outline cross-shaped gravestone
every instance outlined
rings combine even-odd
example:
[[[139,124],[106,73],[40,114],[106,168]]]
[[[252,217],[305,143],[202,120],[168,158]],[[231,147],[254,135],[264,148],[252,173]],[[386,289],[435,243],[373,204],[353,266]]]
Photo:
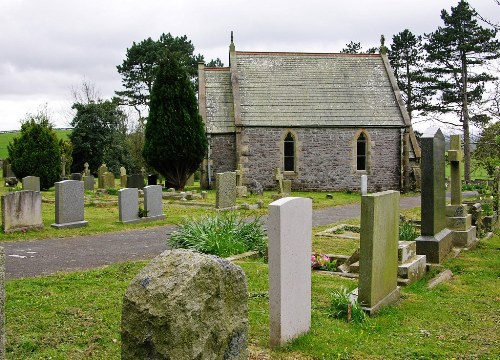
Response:
[[[460,165],[463,159],[463,154],[461,148],[461,142],[460,135],[451,135],[450,140],[450,149],[448,152],[448,158],[450,162],[451,192],[451,205],[461,205],[462,203],[461,174],[460,171]]]
[[[64,155],[62,155],[61,158],[61,164],[62,170],[61,168],[62,172],[61,175],[64,179],[65,175],[65,173],[66,159]]]
[[[284,193],[283,192],[283,180],[284,178],[282,173],[281,172],[280,168],[277,168],[275,171],[275,180],[277,181],[278,185],[278,189],[280,194]]]
[[[236,186],[243,186],[243,178],[244,172],[243,168],[241,164],[239,164],[236,171]]]
[[[84,172],[85,176],[89,176],[90,175],[89,166],[88,162],[85,162],[84,165]]]

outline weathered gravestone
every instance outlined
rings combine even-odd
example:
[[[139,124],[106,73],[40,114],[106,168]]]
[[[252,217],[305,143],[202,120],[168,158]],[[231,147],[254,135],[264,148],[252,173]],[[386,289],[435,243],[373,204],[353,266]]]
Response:
[[[367,195],[368,193],[368,182],[367,175],[361,175],[361,195]]]
[[[186,186],[193,186],[194,184],[194,174],[190,174],[192,175],[187,179],[186,184]]]
[[[123,166],[121,167],[120,168],[120,187],[122,188],[126,188],[127,186],[127,175],[126,170]]]
[[[144,180],[144,176],[141,174],[133,174],[128,176],[127,177],[127,188],[133,188],[144,189],[145,184]]]
[[[144,209],[146,212],[148,219],[153,220],[165,219],[165,214],[163,214],[162,191],[162,185],[149,185],[144,188]]]
[[[11,168],[11,164],[6,160],[4,160],[3,171],[3,177],[6,178],[10,178],[14,177],[15,178],[16,176],[12,170]]]
[[[27,176],[22,179],[23,190],[38,191],[40,191],[40,178],[35,176]]]
[[[310,330],[311,320],[311,271],[310,258],[312,250],[312,199],[287,197],[272,202],[269,206],[268,232],[269,236],[269,297],[270,345],[274,347],[283,345],[290,340]]]
[[[93,175],[87,175],[83,177],[84,186],[84,190],[87,190],[94,191],[95,187],[95,180]]]
[[[104,189],[114,189],[115,187],[115,178],[113,173],[111,172],[105,172],[103,175],[103,183]]]
[[[441,263],[451,250],[452,246],[452,234],[450,230],[445,228],[446,224],[445,213],[446,206],[445,199],[445,140],[441,130],[429,129],[421,137],[421,147],[422,151],[421,168],[422,180],[421,189],[421,236],[417,238],[417,253],[421,255],[426,255],[427,261],[431,263]]]
[[[9,232],[22,231],[33,229],[39,229],[43,228],[42,211],[42,197],[40,191],[20,191],[9,193],[1,197],[2,217],[2,227],[4,232],[9,233]]]
[[[5,309],[4,311],[5,305],[5,251],[3,247],[0,247],[0,360],[5,360]]]
[[[275,175],[274,177],[277,184],[277,190],[279,194],[283,194],[284,192],[283,185],[283,181],[284,177],[282,173],[281,172],[280,168],[277,168],[275,171]]]
[[[283,180],[283,195],[286,196],[290,195],[291,193],[292,181],[288,179],[284,179],[286,180]]]
[[[397,284],[399,228],[399,191],[386,191],[363,196],[361,206],[361,219],[359,273],[359,285],[358,300],[368,314],[374,314],[382,307],[396,302],[400,295],[400,290]]]
[[[248,333],[248,292],[245,274],[241,268],[227,260],[186,250],[167,250],[157,257],[148,265],[140,271],[127,288],[123,303],[121,326],[121,360],[152,359],[222,359],[233,360],[248,359],[247,343]]]
[[[83,171],[84,176],[89,176],[90,174],[89,166],[88,162],[85,162],[84,165],[84,173]]]
[[[107,166],[104,164],[103,164],[99,167],[98,172],[98,189],[105,189],[104,182],[104,175],[107,171],[108,172]]]
[[[228,209],[233,208],[236,204],[236,173],[232,172],[227,172],[223,173],[216,173],[216,209]]]
[[[130,223],[139,222],[140,220],[138,213],[139,204],[138,197],[138,188],[126,188],[118,190],[118,199],[119,217],[119,221],[125,223]]]
[[[82,175],[79,173],[71,173],[70,177],[70,181],[71,180],[81,181],[82,179]]]
[[[57,228],[73,228],[87,226],[88,222],[84,220],[84,185],[82,181],[68,180],[55,183],[55,223],[50,226]]]
[[[246,197],[247,195],[247,187],[243,185],[244,175],[244,170],[241,164],[239,164],[235,172],[236,174],[236,191],[237,197]]]
[[[451,204],[446,206],[446,227],[452,230],[452,242],[454,246],[463,247],[467,247],[473,244],[476,239],[476,227],[472,226],[472,215],[468,213],[467,205],[462,204],[462,187],[460,166],[463,159],[463,154],[461,148],[461,142],[460,135],[451,135],[450,140],[450,149],[448,152],[448,160],[450,161],[451,193]]]

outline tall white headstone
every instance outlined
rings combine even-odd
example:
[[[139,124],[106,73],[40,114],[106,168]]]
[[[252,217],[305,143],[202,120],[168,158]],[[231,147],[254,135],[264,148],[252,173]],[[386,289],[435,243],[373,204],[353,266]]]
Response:
[[[361,195],[367,195],[368,193],[368,182],[367,175],[361,175]]]

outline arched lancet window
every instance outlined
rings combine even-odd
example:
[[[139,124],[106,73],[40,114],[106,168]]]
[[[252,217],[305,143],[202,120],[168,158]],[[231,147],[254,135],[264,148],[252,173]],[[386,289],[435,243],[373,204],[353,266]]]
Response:
[[[284,141],[284,171],[295,171],[295,140],[292,134],[289,132],[285,138]]]
[[[361,170],[362,171],[366,170],[367,158],[367,140],[365,135],[363,132],[358,136],[357,141],[357,170]]]

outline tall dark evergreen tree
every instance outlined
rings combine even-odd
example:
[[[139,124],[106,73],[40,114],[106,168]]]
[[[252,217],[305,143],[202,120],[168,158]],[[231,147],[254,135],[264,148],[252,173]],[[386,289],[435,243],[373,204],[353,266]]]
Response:
[[[470,182],[470,105],[481,102],[486,82],[494,80],[493,76],[480,70],[489,60],[500,57],[500,43],[495,38],[497,30],[484,28],[478,25],[476,18],[477,14],[466,1],[461,0],[456,7],[451,7],[451,14],[442,9],[441,16],[445,27],[440,27],[433,33],[426,35],[428,42],[424,47],[428,54],[427,60],[431,64],[427,70],[430,74],[428,81],[428,89],[434,91],[439,101],[432,106],[427,107],[427,111],[442,113],[455,113],[461,119],[464,136],[464,173],[466,182]]]
[[[207,142],[202,119],[198,112],[196,96],[189,78],[184,66],[182,66],[175,54],[167,53],[165,58],[159,64],[157,74],[152,88],[149,115],[145,130],[145,141],[143,155],[147,163],[162,175],[170,185],[178,189],[183,189],[188,178],[196,170],[203,159],[207,148]]]

